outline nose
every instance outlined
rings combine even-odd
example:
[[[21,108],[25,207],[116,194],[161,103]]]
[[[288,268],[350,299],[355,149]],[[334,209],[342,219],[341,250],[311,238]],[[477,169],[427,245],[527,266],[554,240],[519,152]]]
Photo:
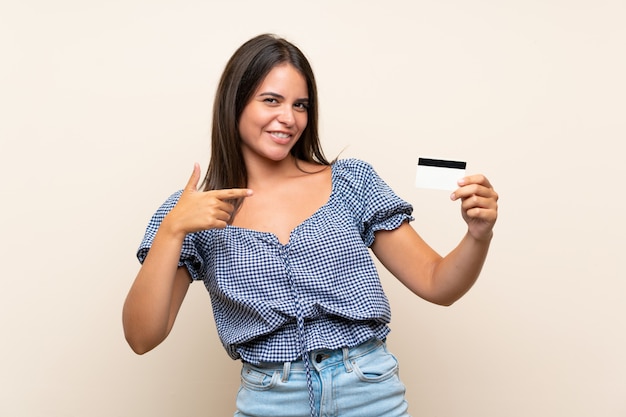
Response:
[[[294,113],[293,109],[289,106],[285,106],[280,113],[277,118],[279,122],[288,126],[293,125],[295,120]]]

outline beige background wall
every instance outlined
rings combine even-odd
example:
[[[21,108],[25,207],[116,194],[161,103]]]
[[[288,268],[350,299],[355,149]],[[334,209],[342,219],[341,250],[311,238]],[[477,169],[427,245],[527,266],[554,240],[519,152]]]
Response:
[[[135,356],[124,342],[120,320],[123,300],[138,268],[134,255],[150,215],[171,192],[183,186],[196,160],[207,168],[211,103],[218,77],[229,55],[244,41],[260,32],[275,32],[299,44],[312,61],[320,87],[323,141],[328,154],[368,159],[401,196],[415,204],[416,228],[438,251],[449,251],[465,231],[457,204],[450,202],[445,192],[417,190],[412,185],[418,156],[467,159],[469,171],[487,173],[501,195],[501,215],[489,260],[476,287],[452,308],[435,307],[411,295],[383,270],[382,279],[391,299],[394,314],[389,345],[399,358],[413,416],[480,417],[626,416],[626,284],[624,280],[624,158],[621,152],[626,136],[626,2],[589,0],[292,1],[108,0],[4,0],[0,2],[0,231],[1,281],[0,298],[0,415],[30,417],[231,416],[238,382],[238,365],[226,356],[216,336],[207,294],[202,284],[193,284],[173,332],[165,343],[144,357]]]

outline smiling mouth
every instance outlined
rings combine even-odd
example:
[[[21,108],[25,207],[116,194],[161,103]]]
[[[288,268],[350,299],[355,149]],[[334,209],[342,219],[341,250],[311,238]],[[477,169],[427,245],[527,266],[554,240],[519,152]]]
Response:
[[[291,135],[287,133],[281,132],[270,132],[272,135],[278,138],[283,139],[287,139],[291,137]]]
[[[292,142],[293,135],[289,133],[276,131],[272,131],[268,132],[273,141],[277,144],[282,145],[287,145]]]

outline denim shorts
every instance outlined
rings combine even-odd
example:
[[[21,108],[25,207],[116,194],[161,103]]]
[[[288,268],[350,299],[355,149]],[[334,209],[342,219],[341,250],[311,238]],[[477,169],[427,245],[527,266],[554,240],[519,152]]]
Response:
[[[309,353],[314,400],[317,416],[322,417],[409,417],[407,403],[405,399],[405,388],[398,375],[398,363],[395,357],[387,351],[386,344],[375,338],[356,347],[333,350],[316,350]],[[237,396],[235,417],[309,417],[311,413],[304,361],[281,363],[263,363],[259,365],[243,364],[241,375],[241,385]]]

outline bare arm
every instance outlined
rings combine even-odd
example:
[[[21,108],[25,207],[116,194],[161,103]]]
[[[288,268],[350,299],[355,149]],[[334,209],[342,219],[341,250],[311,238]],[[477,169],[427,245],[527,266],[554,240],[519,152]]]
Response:
[[[186,268],[178,266],[182,246],[185,236],[189,233],[214,228],[225,228],[233,210],[233,206],[224,200],[250,196],[252,191],[245,189],[216,190],[204,192],[196,190],[200,175],[199,165],[195,164],[193,173],[178,202],[162,222],[146,257],[127,296],[123,309],[122,319],[126,339],[133,350],[139,354],[150,351],[164,340],[170,332],[188,289],[191,278]]]
[[[383,265],[406,286],[417,295],[433,303],[444,305],[451,305],[460,298],[472,287],[479,275],[485,260],[493,234],[492,230],[497,217],[497,204],[498,196],[487,179],[482,174],[465,178],[461,186],[452,196],[453,200],[461,199],[461,208],[463,217],[468,225],[468,231],[457,247],[444,257],[436,253],[415,231],[407,222],[395,230],[376,232],[376,236],[372,249]]]
[[[138,354],[142,354],[151,350],[163,341],[172,329],[174,322],[188,289],[190,281],[189,273],[185,267],[178,267],[178,261],[183,240],[170,237],[162,226],[155,237],[153,244],[144,261],[127,296],[123,310],[123,323],[126,339],[133,350]]]

